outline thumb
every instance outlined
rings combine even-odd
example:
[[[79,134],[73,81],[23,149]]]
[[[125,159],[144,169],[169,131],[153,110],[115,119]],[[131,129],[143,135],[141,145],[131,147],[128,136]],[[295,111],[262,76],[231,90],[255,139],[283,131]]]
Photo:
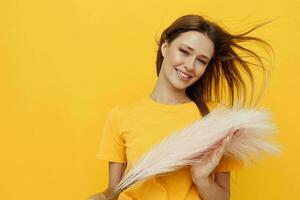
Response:
[[[214,154],[214,159],[215,159],[219,160],[223,155],[225,152],[227,147],[230,143],[231,138],[232,136],[230,135],[228,136],[223,140],[221,145],[217,148],[215,153]]]

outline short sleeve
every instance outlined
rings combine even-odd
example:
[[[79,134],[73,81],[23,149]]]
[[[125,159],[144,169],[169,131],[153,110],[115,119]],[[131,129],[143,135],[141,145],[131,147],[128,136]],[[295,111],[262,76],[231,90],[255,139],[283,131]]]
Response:
[[[228,157],[223,156],[220,161],[218,165],[215,169],[214,171],[217,172],[235,171],[236,171],[240,170],[243,166],[243,164],[239,161],[235,159]]]
[[[104,122],[104,124],[102,128],[102,135],[96,157],[96,159],[105,160],[113,162],[117,162],[124,163],[126,162],[126,157],[124,141],[121,132],[120,134],[119,119],[119,107],[115,105],[108,113]]]

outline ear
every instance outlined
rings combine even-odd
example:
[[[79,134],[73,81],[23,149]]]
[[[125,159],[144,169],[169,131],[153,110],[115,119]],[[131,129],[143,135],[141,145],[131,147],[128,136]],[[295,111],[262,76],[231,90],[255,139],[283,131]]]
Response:
[[[168,47],[168,43],[166,40],[161,46],[161,52],[163,56],[164,57],[165,57]]]

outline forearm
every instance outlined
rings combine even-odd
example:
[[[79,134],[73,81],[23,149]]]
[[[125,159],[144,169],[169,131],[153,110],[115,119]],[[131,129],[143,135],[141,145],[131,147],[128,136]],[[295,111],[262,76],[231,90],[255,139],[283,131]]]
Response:
[[[104,192],[105,196],[107,199],[112,197],[113,192],[115,187],[108,187]],[[112,200],[116,200],[118,197],[119,196],[114,196],[112,199]]]
[[[210,175],[208,179],[202,180],[197,181],[195,185],[196,185],[198,191],[201,198],[201,199],[206,200],[229,200],[230,198],[230,191],[217,184],[211,176]]]

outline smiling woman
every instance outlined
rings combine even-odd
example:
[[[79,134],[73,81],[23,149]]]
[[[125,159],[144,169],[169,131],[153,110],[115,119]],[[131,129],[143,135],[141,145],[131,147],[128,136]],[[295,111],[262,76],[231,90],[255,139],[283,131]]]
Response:
[[[224,86],[226,87],[230,98],[230,105],[234,105],[234,100],[238,99],[244,102],[247,93],[245,81],[241,75],[241,70],[245,71],[252,81],[251,63],[241,57],[233,48],[236,48],[259,61],[257,65],[265,69],[260,57],[254,52],[238,44],[239,42],[254,41],[271,48],[267,43],[260,39],[246,35],[263,24],[258,25],[245,33],[234,35],[229,33],[218,25],[205,19],[198,15],[186,15],[179,18],[163,31],[158,46],[156,68],[158,78],[151,94],[136,101],[127,104],[117,105],[109,112],[103,128],[102,137],[97,158],[109,161],[109,184],[106,191],[90,198],[92,200],[105,199],[108,194],[118,183],[123,175],[127,173],[141,156],[164,138],[175,131],[180,129],[204,116],[221,103]],[[139,183],[121,192],[118,198],[120,200],[194,200],[202,198],[206,200],[217,199],[230,199],[230,171],[237,170],[241,167],[236,161],[223,157],[221,152],[216,151],[214,165],[187,166],[177,171],[160,176],[154,177]],[[206,174],[200,178],[198,174]],[[223,85],[220,83],[228,83]]]
[[[178,89],[184,89],[188,87],[200,79],[200,78],[205,71],[208,63],[213,55],[214,51],[214,45],[212,41],[204,34],[200,32],[196,31],[189,31],[184,33],[183,33],[174,41],[170,45],[166,40],[162,45],[162,54],[164,58],[163,63],[166,67],[163,70],[170,82],[177,86]]]

